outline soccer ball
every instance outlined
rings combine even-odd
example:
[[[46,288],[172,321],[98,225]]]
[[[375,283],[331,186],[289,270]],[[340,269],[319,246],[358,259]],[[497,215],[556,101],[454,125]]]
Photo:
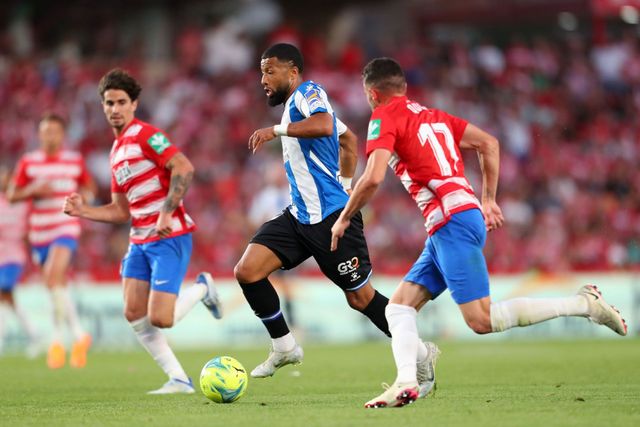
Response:
[[[243,395],[246,390],[248,382],[247,374],[244,368],[240,362],[233,358],[228,356],[220,356],[212,359],[205,364],[200,375],[200,387],[204,395],[209,399],[217,403],[231,403],[237,400]]]

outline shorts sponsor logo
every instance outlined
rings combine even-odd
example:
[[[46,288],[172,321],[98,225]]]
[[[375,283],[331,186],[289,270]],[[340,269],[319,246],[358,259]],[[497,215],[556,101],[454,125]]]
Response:
[[[155,280],[155,284],[156,286],[161,285],[167,284],[170,281],[168,280]]]
[[[156,153],[160,155],[170,146],[170,143],[164,134],[160,132],[157,132],[148,139],[147,142]]]
[[[359,266],[359,260],[356,256],[348,260],[339,264],[338,265],[338,271],[340,275],[344,275],[352,273],[356,271]]]

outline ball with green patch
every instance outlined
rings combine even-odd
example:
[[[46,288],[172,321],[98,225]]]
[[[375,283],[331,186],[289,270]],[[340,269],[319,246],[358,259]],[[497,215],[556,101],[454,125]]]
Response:
[[[231,403],[239,399],[245,393],[248,383],[248,379],[246,371],[240,362],[233,358],[228,356],[220,356],[212,359],[205,364],[201,372],[200,379],[200,387],[204,395],[209,399],[217,403]]]

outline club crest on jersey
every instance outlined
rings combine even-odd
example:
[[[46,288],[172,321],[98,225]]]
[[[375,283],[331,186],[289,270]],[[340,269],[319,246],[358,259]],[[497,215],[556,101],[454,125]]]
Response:
[[[157,132],[148,139],[147,142],[156,153],[160,155],[171,145],[170,143],[163,133]]]
[[[122,185],[127,181],[129,180],[132,175],[132,172],[129,166],[129,163],[125,161],[123,165],[115,170],[114,176],[118,185]]]
[[[374,119],[376,120],[371,120],[369,123],[368,129],[367,140],[372,140],[376,139],[380,136],[381,120],[382,119]]]
[[[314,111],[319,108],[326,108],[318,90],[315,88],[311,87],[304,93],[304,97],[307,101],[309,105],[310,110]]]

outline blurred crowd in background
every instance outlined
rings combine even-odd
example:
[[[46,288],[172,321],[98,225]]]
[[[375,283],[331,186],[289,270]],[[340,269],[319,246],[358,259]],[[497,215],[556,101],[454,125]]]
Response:
[[[125,15],[122,8],[81,8],[65,12],[68,25],[61,26],[54,7],[43,17],[15,6],[0,34],[0,163],[12,166],[23,152],[37,148],[36,124],[43,111],[55,111],[68,119],[67,147],[81,151],[100,188],[97,204],[110,201],[108,153],[114,138],[102,112],[96,84],[103,73],[116,66],[129,70],[143,84],[138,117],[163,129],[196,166],[196,175],[184,203],[200,228],[195,234],[191,271],[207,270],[228,277],[259,222],[276,213],[281,201],[266,203],[286,185],[278,140],[253,156],[246,146],[253,130],[278,123],[283,109],[268,107],[260,83],[259,56],[272,42],[292,42],[301,48],[306,60],[304,77],[323,84],[338,115],[360,138],[359,175],[365,162],[363,154],[369,111],[362,89],[360,71],[369,59],[380,55],[396,58],[406,70],[410,97],[430,107],[439,108],[466,119],[497,136],[501,143],[501,177],[498,200],[507,220],[505,227],[490,234],[485,252],[492,272],[594,270],[632,268],[640,265],[640,43],[636,26],[621,26],[596,43],[585,29],[495,33],[488,30],[427,25],[409,8],[399,11],[359,2],[332,15],[289,19],[282,4],[269,0],[220,1],[217,8],[194,2],[190,8],[133,7]],[[366,233],[376,273],[402,274],[421,251],[426,235],[419,211],[391,173],[380,192],[364,213]],[[75,272],[97,279],[115,279],[128,242],[128,228],[85,222]],[[482,186],[476,157],[466,156],[467,174],[479,196]],[[386,19],[396,23],[396,30],[377,31]]]

